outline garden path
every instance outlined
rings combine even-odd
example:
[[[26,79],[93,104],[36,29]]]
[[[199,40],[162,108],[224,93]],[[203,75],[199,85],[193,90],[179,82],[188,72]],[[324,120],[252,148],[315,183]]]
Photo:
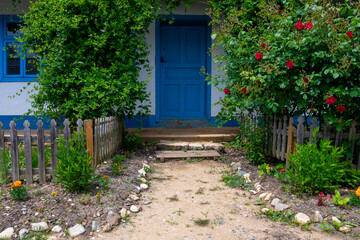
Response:
[[[214,161],[207,161],[190,163],[183,161],[170,161],[168,162],[151,164],[156,173],[151,174],[152,181],[149,190],[142,193],[142,197],[151,200],[151,204],[142,206],[142,211],[131,215],[129,222],[120,225],[107,233],[103,232],[96,234],[95,239],[99,240],[104,239],[140,239],[144,240],[167,239],[218,239],[222,240],[239,239],[339,239],[339,235],[332,235],[319,231],[305,231],[296,226],[289,226],[283,223],[277,223],[255,215],[254,212],[259,212],[260,207],[256,205],[256,197],[250,196],[249,192],[227,187],[221,180],[222,170],[230,168],[227,164]],[[201,220],[204,225],[208,219],[209,223],[205,226],[198,226],[202,223],[196,220]],[[350,237],[342,234],[341,239],[351,239]]]

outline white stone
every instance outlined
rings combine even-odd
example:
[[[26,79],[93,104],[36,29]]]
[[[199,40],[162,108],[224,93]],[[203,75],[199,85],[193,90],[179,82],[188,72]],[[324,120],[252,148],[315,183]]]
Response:
[[[333,222],[341,223],[341,222],[337,217],[333,216],[332,219]]]
[[[255,183],[254,188],[256,192],[260,192],[261,190],[261,185],[259,183]]]
[[[351,231],[351,228],[348,226],[343,226],[339,228],[339,231],[342,232],[347,233]]]
[[[45,222],[40,222],[36,223],[31,223],[31,230],[34,231],[44,231],[49,229],[47,228],[49,228],[47,223]]]
[[[290,207],[289,206],[289,205],[284,204],[280,203],[279,203],[275,205],[275,211],[282,211]]]
[[[140,188],[143,189],[148,189],[148,185],[143,183],[141,185],[140,183]]]
[[[71,237],[75,237],[80,235],[84,233],[85,233],[85,229],[84,226],[83,226],[80,224],[76,224],[76,225],[70,228],[69,230],[69,234]]]
[[[250,190],[251,193],[255,195],[257,194],[257,191],[253,190]]]
[[[14,234],[15,231],[13,227],[10,227],[4,230],[4,231],[0,233],[0,239],[11,239]]]
[[[123,219],[125,217],[127,213],[127,209],[126,208],[122,208],[120,211],[120,215]]]
[[[265,193],[263,193],[259,195],[260,200],[261,198],[263,201],[268,194],[267,192]]]
[[[271,209],[266,208],[262,208],[264,209],[261,209],[261,212],[265,213],[266,212],[270,210]]]
[[[109,211],[107,215],[107,223],[108,223],[113,226],[116,225],[118,225],[120,222],[120,216],[116,213],[112,212],[114,211]]]
[[[272,193],[268,193],[264,199],[265,201],[269,201],[272,195]]]
[[[57,225],[53,227],[51,231],[54,232],[58,233],[62,231],[62,228],[58,225]]]
[[[22,239],[29,233],[28,229],[24,228],[20,230],[19,233],[19,238]]]
[[[136,194],[132,194],[129,196],[131,200],[135,201],[139,200],[139,198]]]
[[[276,206],[280,201],[280,199],[278,198],[274,198],[271,203],[271,206]]]
[[[100,226],[98,222],[97,221],[93,221],[92,224],[92,231],[96,231],[100,229]]]
[[[251,174],[247,173],[243,175],[242,175],[246,182],[251,181],[250,179],[250,175]]]
[[[318,222],[319,223],[323,222],[323,218],[319,211],[315,211],[314,222]]]
[[[138,169],[138,173],[141,175],[146,176],[146,172],[143,168],[139,170]]]
[[[112,229],[112,225],[108,223],[108,225],[107,223],[104,227],[104,232],[110,232]]]
[[[295,216],[295,220],[300,224],[306,224],[311,221],[310,217],[303,213],[297,213]]]
[[[136,213],[140,211],[139,207],[138,207],[134,205],[133,204],[130,208],[130,211]]]

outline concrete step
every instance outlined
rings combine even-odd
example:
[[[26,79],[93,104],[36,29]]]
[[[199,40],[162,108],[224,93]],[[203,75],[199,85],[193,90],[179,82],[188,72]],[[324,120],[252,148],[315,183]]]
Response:
[[[177,159],[181,160],[182,159],[190,160],[191,159],[198,159],[200,158],[209,160],[210,159],[215,160],[220,157],[220,154],[215,150],[185,150],[183,151],[156,151],[156,159],[158,159],[163,162],[168,159],[173,159],[171,160]]]
[[[142,128],[140,132],[137,132],[137,129],[133,128],[128,128],[127,131],[131,133],[138,133],[144,142],[151,142],[163,140],[168,141],[174,141],[197,142],[229,142],[235,140],[239,132],[239,127],[223,127],[219,128],[215,127],[205,127],[203,128],[190,128],[182,129],[160,128]]]
[[[193,142],[173,141],[168,141],[160,140],[160,142],[156,144],[157,151],[158,150],[215,150],[221,153],[224,151],[224,147],[222,144],[210,142]]]

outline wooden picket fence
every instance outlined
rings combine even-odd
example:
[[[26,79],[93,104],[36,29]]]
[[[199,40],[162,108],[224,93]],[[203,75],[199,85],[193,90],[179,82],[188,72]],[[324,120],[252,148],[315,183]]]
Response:
[[[30,123],[26,120],[24,123],[23,135],[18,135],[15,122],[11,120],[10,127],[10,135],[5,135],[5,131],[2,129],[3,125],[0,121],[0,172],[4,178],[7,174],[11,175],[13,181],[20,180],[20,176],[25,175],[26,183],[31,184],[35,175],[39,175],[39,183],[46,183],[46,174],[51,174],[53,180],[57,163],[56,154],[57,156],[57,143],[58,137],[63,137],[66,142],[72,137],[69,120],[65,119],[63,123],[62,131],[60,131],[55,120],[51,120],[51,126],[50,131],[43,129],[43,123],[40,119],[37,124],[36,135],[30,133]],[[124,120],[118,117],[107,117],[94,120],[86,120],[83,122],[80,118],[77,122],[76,131],[80,132],[83,130],[86,136],[86,148],[93,160],[93,166],[97,165],[106,159],[110,158],[114,153],[120,149],[122,142],[122,138],[124,126]],[[6,146],[11,148],[12,169],[2,169],[4,160],[2,155],[2,151]],[[25,168],[19,168],[19,143],[24,143],[25,159]],[[51,147],[51,167],[45,167],[45,144]],[[33,144],[37,146],[38,156],[38,168],[33,168],[32,163],[33,159],[31,153]]]
[[[260,121],[258,116],[246,115],[248,116],[242,115],[240,124],[246,124],[254,129],[261,124],[264,128],[264,137],[266,146],[265,153],[267,155],[287,162],[288,158],[287,155],[290,151],[292,153],[297,149],[295,144],[302,145],[307,141],[313,142],[314,141],[312,132],[316,129],[318,121],[316,118],[312,118],[310,127],[305,126],[303,117],[299,117],[297,120],[297,125],[295,128],[293,118],[288,119],[287,117],[279,118],[275,116],[268,117],[263,115]],[[347,157],[346,160],[354,162],[357,170],[360,170],[360,150],[359,146],[356,146],[356,142],[360,137],[360,133],[359,129],[356,129],[357,124],[355,120],[353,120],[350,125],[349,132],[345,133],[343,127],[337,132],[327,121],[322,128],[322,130],[317,133],[316,138],[323,138],[332,141],[335,146],[340,146],[343,141],[345,140],[349,141],[350,145],[349,151],[351,151],[353,158]],[[242,135],[242,140],[246,140]]]

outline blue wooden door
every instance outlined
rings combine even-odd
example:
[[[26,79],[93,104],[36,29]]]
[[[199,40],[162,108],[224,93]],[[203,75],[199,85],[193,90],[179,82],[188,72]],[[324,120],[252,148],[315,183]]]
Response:
[[[160,119],[205,119],[206,115],[205,86],[204,77],[200,72],[201,68],[206,66],[206,26],[161,26],[161,34],[160,45],[161,49],[160,64]]]

